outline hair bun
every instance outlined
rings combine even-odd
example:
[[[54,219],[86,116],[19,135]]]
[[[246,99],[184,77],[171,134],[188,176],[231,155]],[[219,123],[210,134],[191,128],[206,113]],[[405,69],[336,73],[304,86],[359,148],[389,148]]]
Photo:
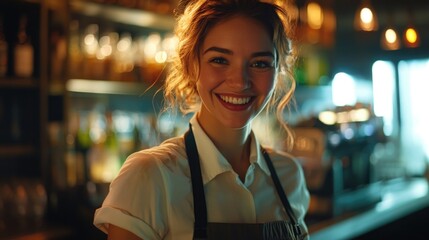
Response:
[[[177,17],[183,14],[187,6],[192,0],[179,0],[178,3],[177,7],[175,8],[173,12],[175,17]]]

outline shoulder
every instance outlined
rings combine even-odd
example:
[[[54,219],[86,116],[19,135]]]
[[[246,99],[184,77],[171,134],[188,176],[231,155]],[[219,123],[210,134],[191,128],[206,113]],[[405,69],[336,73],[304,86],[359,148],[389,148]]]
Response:
[[[184,147],[183,137],[176,137],[167,140],[158,146],[136,152],[130,155],[124,163],[119,173],[110,185],[109,192],[103,203],[102,209],[110,214],[108,218],[104,219],[98,219],[97,222],[104,222],[120,226],[125,226],[128,230],[133,229],[141,234],[148,234],[164,236],[168,230],[168,210],[172,200],[168,198],[171,194],[173,184],[176,180],[184,177],[184,166],[187,162]],[[145,229],[143,233],[141,229]]]
[[[175,137],[170,139],[169,139],[159,145],[133,153],[126,160],[122,168],[122,171],[130,170],[148,172],[152,171],[157,168],[167,167],[178,164],[181,160],[186,159],[186,154],[183,137]]]
[[[290,153],[283,151],[276,150],[268,148],[266,150],[270,157],[277,172],[278,171],[286,171],[290,174],[294,173],[299,175],[302,171],[302,167],[298,160],[292,155]]]
[[[273,163],[275,170],[292,205],[298,214],[299,217],[303,217],[308,208],[309,200],[309,193],[307,189],[303,170],[301,165],[297,159],[293,157],[290,153],[268,149],[267,151]]]
[[[151,186],[154,187],[164,184],[165,177],[170,172],[176,172],[180,171],[185,174],[187,165],[186,154],[183,137],[176,137],[169,139],[157,146],[156,146],[136,152],[128,156],[116,178],[112,182],[111,186],[126,184],[127,188],[131,188],[130,183],[134,183],[135,187]]]
[[[306,184],[304,173],[301,165],[298,160],[289,153],[282,151],[267,150],[268,154],[269,153],[278,176],[282,184],[286,194],[293,209],[299,221],[305,226],[304,217],[307,211],[309,206],[310,198],[308,190]]]
[[[110,186],[109,193],[104,203],[106,205],[114,206],[142,219],[148,213],[152,212],[151,208],[158,209],[155,204],[165,205],[166,197],[171,189],[172,182],[177,179],[186,178],[186,167],[187,161],[183,154],[185,154],[183,137],[175,137],[164,142],[158,146],[136,152],[130,155],[124,163],[115,179],[111,182]]]

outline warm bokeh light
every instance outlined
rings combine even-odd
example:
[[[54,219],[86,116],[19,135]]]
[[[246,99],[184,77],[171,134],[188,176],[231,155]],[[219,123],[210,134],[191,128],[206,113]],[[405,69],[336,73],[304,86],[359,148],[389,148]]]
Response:
[[[321,7],[318,3],[312,2],[310,2],[307,6],[307,10],[308,22],[309,26],[313,29],[320,29],[323,23],[323,17],[324,19],[323,12]]]
[[[98,49],[96,57],[101,60],[106,58],[107,57],[111,56],[113,52],[113,48],[111,42],[110,36],[106,35],[107,36],[102,36],[99,41],[99,49]]]
[[[378,26],[378,23],[376,15],[374,10],[371,5],[369,1],[363,1],[361,5],[356,12],[354,22],[355,28],[358,30],[369,31],[373,31],[377,30]]]
[[[89,56],[93,56],[96,54],[99,47],[98,38],[98,34],[99,28],[97,24],[91,24],[87,26],[83,39],[83,47],[84,53],[88,55]]]
[[[344,123],[355,122],[364,122],[369,120],[371,116],[371,114],[369,110],[365,108],[356,108],[358,109],[353,109],[349,111],[342,111],[338,112],[330,111],[323,111],[319,113],[318,117],[320,121],[327,125],[331,125]]]
[[[160,45],[162,40],[160,34],[158,33],[152,33],[147,37],[144,48],[144,53],[146,57],[146,60],[150,60],[155,59],[155,56],[156,54],[159,50],[161,46]]]
[[[416,47],[418,46],[420,41],[419,40],[419,36],[415,28],[411,27],[409,27],[405,30],[404,35],[404,45],[407,47]]]
[[[360,17],[361,21],[365,24],[370,24],[373,20],[373,15],[372,11],[369,8],[365,7],[366,8],[362,8],[362,10],[360,12]]]
[[[406,31],[406,39],[411,43],[415,43],[417,40],[417,34],[415,30],[411,28],[408,28]]]
[[[120,52],[124,52],[128,51],[131,47],[132,41],[131,35],[129,34],[124,34],[119,41],[117,45],[117,50]]]
[[[323,111],[319,113],[319,117],[318,115],[320,121],[327,125],[334,125],[336,123],[337,119],[336,113],[332,111]]]
[[[389,43],[393,43],[397,41],[397,36],[396,32],[392,29],[387,29],[385,32],[385,37],[387,42]]]
[[[167,58],[167,52],[165,51],[160,51],[156,53],[155,56],[155,61],[158,63],[162,63],[166,62]]]
[[[381,45],[384,49],[389,50],[396,50],[400,48],[400,42],[398,38],[398,36],[395,30],[391,28],[389,28],[385,30],[381,38]]]

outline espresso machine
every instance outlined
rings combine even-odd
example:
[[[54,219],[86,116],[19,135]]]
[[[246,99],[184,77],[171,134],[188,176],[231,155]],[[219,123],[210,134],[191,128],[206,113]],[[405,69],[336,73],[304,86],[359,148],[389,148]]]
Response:
[[[381,200],[380,185],[374,177],[374,170],[371,158],[375,145],[379,142],[384,141],[380,119],[372,115],[369,108],[358,106],[338,108],[334,110],[322,112],[317,116],[313,116],[299,122],[292,127],[295,135],[295,140],[292,153],[302,164],[311,199],[310,205],[307,217],[311,219],[330,218],[346,213],[360,210],[372,206]]]

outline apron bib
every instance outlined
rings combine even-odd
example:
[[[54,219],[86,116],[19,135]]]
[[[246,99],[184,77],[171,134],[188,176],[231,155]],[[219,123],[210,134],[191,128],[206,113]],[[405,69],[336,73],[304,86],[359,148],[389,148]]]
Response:
[[[190,168],[194,206],[194,216],[195,218],[193,239],[209,239],[235,240],[239,239],[272,240],[296,240],[305,239],[307,234],[303,232],[295,217],[289,202],[284,192],[272,163],[267,152],[262,150],[266,162],[268,166],[277,192],[285,209],[290,221],[276,221],[264,223],[207,223],[207,211],[203,184],[199,158],[194,136],[191,125],[189,129],[185,134],[185,141],[186,151]]]

